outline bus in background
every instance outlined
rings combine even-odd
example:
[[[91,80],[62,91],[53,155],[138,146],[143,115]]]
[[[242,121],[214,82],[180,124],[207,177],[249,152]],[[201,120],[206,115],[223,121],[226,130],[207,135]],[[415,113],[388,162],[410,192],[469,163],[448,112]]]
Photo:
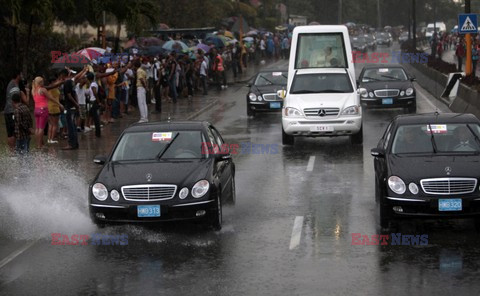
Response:
[[[287,145],[293,145],[295,136],[317,137],[350,136],[351,143],[358,144],[363,142],[362,111],[360,104],[360,98],[357,90],[354,65],[352,57],[351,45],[347,27],[342,25],[321,25],[317,26],[304,26],[296,27],[293,32],[289,63],[287,89],[278,93],[284,100],[282,112],[282,144]]]

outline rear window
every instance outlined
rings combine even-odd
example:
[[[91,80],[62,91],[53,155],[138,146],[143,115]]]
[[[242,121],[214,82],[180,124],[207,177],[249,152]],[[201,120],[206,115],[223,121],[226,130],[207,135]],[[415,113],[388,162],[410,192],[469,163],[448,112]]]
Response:
[[[298,35],[298,40],[295,61],[295,69],[314,68],[345,68],[347,64],[346,50],[342,33],[303,33]]]

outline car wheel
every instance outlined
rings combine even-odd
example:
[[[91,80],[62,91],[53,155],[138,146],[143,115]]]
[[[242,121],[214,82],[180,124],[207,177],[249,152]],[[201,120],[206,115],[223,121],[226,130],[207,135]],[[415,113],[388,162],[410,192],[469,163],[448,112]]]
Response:
[[[223,217],[222,208],[221,197],[222,196],[218,195],[216,201],[216,207],[214,212],[211,217],[210,224],[213,228],[216,232],[217,231],[221,230],[222,226],[222,221]]]
[[[356,144],[362,144],[363,142],[363,126],[362,126],[359,132],[355,134],[350,136],[351,143],[355,145]]]
[[[411,106],[407,107],[408,113],[412,114],[416,113],[417,109],[416,106],[416,102],[414,102]]]
[[[282,144],[285,145],[293,145],[294,143],[294,136],[289,135],[284,132],[283,127],[282,128]]]
[[[253,116],[254,117],[255,116],[255,112],[249,108],[247,106],[247,116]]]

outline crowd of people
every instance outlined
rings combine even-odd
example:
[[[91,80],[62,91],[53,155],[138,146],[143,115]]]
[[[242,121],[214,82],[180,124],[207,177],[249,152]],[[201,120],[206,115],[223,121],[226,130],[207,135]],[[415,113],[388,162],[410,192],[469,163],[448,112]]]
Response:
[[[105,64],[91,63],[76,71],[66,67],[54,77],[36,76],[30,84],[24,78],[21,71],[15,71],[7,87],[4,113],[9,147],[10,151],[25,154],[29,152],[31,137],[35,139],[35,149],[41,149],[46,145],[54,145],[59,143],[59,139],[68,139],[67,144],[61,149],[68,150],[79,149],[78,133],[94,131],[96,137],[101,137],[101,128],[105,125],[113,123],[138,107],[140,124],[149,121],[148,105],[152,105],[154,109],[151,113],[162,113],[162,102],[176,104],[180,98],[189,100],[195,95],[208,95],[210,85],[216,86],[218,90],[227,89],[227,71],[232,71],[234,79],[243,72],[250,63],[259,63],[263,60],[270,59],[288,58],[290,40],[287,35],[276,34],[255,39],[249,44],[237,42],[221,48],[211,47],[208,52],[198,49],[193,56],[174,51],[167,54],[152,56],[130,56],[128,62],[119,60]],[[33,104],[34,109],[32,118],[30,108]]]

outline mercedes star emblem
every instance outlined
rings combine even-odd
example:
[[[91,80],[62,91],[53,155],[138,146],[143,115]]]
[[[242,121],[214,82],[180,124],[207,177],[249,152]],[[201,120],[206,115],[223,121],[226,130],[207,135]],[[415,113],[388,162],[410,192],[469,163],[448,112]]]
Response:
[[[451,175],[450,174],[452,170],[452,168],[448,166],[446,168],[445,166],[445,171],[447,175]]]
[[[152,174],[151,173],[147,173],[146,176],[147,181],[150,182],[151,182],[152,178]]]
[[[318,114],[321,118],[322,117],[326,115],[326,111],[324,109],[320,109],[318,112]]]

